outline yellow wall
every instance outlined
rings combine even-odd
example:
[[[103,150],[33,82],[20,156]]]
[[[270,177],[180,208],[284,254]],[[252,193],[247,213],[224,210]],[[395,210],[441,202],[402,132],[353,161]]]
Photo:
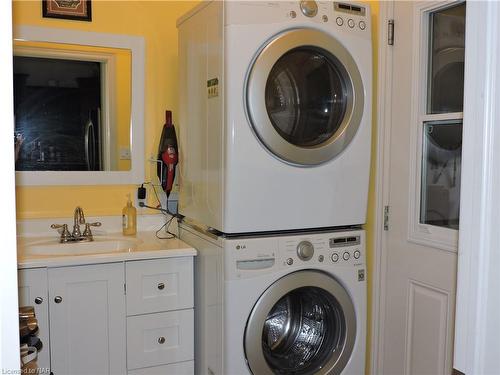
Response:
[[[42,18],[40,0],[13,2],[13,25],[31,25],[144,36],[146,47],[145,117],[144,123],[146,159],[155,154],[164,121],[164,109],[172,109],[176,124],[178,103],[177,93],[177,30],[175,24],[178,17],[194,6],[196,2],[182,1],[92,1],[92,22],[61,20]],[[114,186],[72,186],[50,187],[17,187],[16,192],[17,218],[55,217],[64,217],[70,215],[77,204],[84,207],[87,215],[119,215],[126,201],[126,193],[135,193],[135,186],[116,185]],[[146,181],[155,176],[155,167],[146,162]]]

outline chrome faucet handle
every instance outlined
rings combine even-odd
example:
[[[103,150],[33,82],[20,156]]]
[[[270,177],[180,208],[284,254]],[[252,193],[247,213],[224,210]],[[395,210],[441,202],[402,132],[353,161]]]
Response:
[[[68,242],[71,238],[72,236],[68,229],[68,228],[67,224],[52,224],[51,227],[53,229],[61,229],[62,227],[62,231],[59,233],[61,234],[60,238],[60,242],[63,243]]]
[[[85,229],[82,236],[91,241],[93,240],[93,235],[90,227],[99,227],[103,224],[100,222],[96,222],[92,223],[85,223]]]

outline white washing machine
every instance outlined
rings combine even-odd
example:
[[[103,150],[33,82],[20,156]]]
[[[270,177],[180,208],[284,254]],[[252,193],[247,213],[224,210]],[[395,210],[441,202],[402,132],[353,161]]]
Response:
[[[358,225],[365,222],[366,215],[371,143],[372,52],[370,10],[369,5],[328,1],[206,1],[179,19],[179,77],[180,181],[179,211],[183,215],[225,233],[242,233]]]
[[[263,237],[219,237],[181,223],[180,238],[198,250],[195,265],[195,373],[207,375],[327,374],[359,375],[365,372],[366,304],[365,233],[361,230],[288,234]]]

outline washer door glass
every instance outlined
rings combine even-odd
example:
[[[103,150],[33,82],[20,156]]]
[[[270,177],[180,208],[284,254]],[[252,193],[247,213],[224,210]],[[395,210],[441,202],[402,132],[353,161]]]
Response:
[[[344,315],[338,303],[329,293],[322,289],[313,287],[304,287],[292,291],[280,299],[274,306],[267,316],[262,333],[262,347],[267,364],[275,374],[303,374],[314,373],[328,362],[332,353],[341,350],[344,342],[346,329]]]
[[[258,139],[273,155],[286,162],[302,166],[313,166],[329,161],[342,152],[351,142],[360,126],[363,116],[365,95],[361,75],[355,61],[347,49],[332,36],[321,31],[309,29],[295,29],[279,34],[263,47],[254,60],[246,82],[246,107],[249,120],[253,130]]]
[[[330,139],[340,127],[346,112],[348,93],[346,79],[339,68],[340,62],[326,51],[319,48],[309,47],[298,47],[284,54],[272,68],[268,78],[265,90],[265,99],[267,112],[273,126],[282,137],[293,145],[303,147],[319,145]]]
[[[348,362],[353,350],[356,334],[356,323],[354,306],[346,290],[332,277],[319,271],[297,271],[278,280],[265,291],[255,305],[248,320],[245,335],[245,352],[248,364],[253,374],[294,374],[298,375],[315,374],[340,374]]]

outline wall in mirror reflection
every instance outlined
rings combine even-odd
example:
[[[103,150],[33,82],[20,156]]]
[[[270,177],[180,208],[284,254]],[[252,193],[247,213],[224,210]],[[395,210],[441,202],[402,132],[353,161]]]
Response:
[[[66,44],[14,41],[14,109],[15,119],[14,140],[16,152],[16,171],[128,171],[131,167],[130,157],[131,153],[130,127],[131,99],[131,50]]]

